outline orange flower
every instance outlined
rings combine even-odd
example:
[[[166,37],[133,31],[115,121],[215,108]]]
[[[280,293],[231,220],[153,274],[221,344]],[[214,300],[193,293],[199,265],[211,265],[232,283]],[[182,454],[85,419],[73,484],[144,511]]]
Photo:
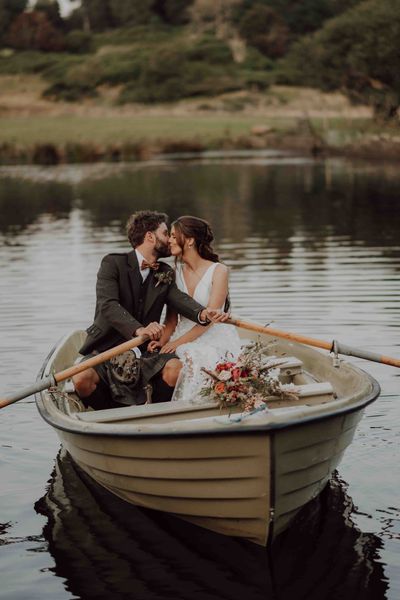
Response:
[[[226,387],[225,383],[221,382],[219,382],[215,385],[214,390],[217,394],[221,394],[225,391]]]

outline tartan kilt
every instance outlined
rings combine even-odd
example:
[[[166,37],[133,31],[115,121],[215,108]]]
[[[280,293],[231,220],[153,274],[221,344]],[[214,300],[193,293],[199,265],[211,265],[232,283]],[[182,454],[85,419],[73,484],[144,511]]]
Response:
[[[139,375],[134,382],[123,382],[116,379],[112,370],[112,365],[110,361],[101,364],[94,367],[100,378],[109,389],[113,401],[118,405],[140,405],[145,403],[147,398],[146,387],[151,383],[152,379],[160,373],[168,361],[174,358],[178,358],[175,353],[163,353],[165,354],[144,352],[139,359]],[[131,350],[121,355],[122,359],[126,355],[132,355]]]

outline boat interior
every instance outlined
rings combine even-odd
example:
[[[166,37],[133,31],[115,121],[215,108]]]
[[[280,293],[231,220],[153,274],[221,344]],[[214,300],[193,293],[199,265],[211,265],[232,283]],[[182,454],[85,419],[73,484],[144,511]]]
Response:
[[[331,377],[324,377],[324,373],[331,375],[335,370],[332,366],[332,358],[321,354],[322,367],[318,368],[314,350],[311,350],[313,356],[312,371],[308,368],[310,361],[307,352],[311,349],[300,347],[305,354],[301,357],[296,347],[296,355],[289,354],[291,343],[285,342],[282,346],[279,342],[271,348],[267,345],[266,355],[271,362],[275,361],[279,370],[279,379],[296,397],[286,398],[272,396],[265,399],[269,411],[275,415],[289,414],[296,409],[321,406],[334,401],[338,398],[345,396],[348,391],[343,386],[340,377],[334,382]],[[146,404],[99,410],[87,409],[74,391],[72,382],[68,380],[51,394],[53,402],[62,413],[83,423],[113,423],[117,424],[138,423],[165,423],[185,420],[202,419],[218,415],[243,413],[241,407],[231,407],[227,409],[220,409],[214,401],[198,405],[184,402]],[[68,366],[81,359],[76,350],[82,342],[82,336],[76,334],[59,350],[61,355],[57,356],[57,348],[50,362],[53,371]],[[251,336],[246,336],[246,342],[251,341]]]

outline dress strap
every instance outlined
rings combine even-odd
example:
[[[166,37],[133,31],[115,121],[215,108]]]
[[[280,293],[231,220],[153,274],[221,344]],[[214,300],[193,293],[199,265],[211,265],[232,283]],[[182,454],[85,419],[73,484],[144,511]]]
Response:
[[[205,273],[203,277],[206,279],[208,277],[210,281],[211,282],[214,272],[216,268],[220,263],[216,262],[211,265]]]

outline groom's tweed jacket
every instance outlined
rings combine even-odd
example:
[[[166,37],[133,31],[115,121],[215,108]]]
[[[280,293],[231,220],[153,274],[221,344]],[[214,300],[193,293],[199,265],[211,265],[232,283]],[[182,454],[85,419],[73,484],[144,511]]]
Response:
[[[87,338],[80,350],[81,354],[86,355],[94,351],[101,352],[122,342],[131,339],[138,328],[160,320],[164,305],[170,306],[178,313],[197,323],[199,313],[204,307],[179,290],[174,282],[159,281],[159,274],[173,271],[168,264],[160,262],[159,271],[151,271],[143,284],[135,250],[128,253],[110,254],[103,258],[97,277],[95,314],[93,323],[87,330]]]

